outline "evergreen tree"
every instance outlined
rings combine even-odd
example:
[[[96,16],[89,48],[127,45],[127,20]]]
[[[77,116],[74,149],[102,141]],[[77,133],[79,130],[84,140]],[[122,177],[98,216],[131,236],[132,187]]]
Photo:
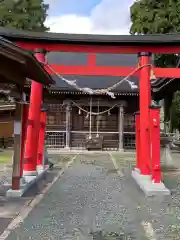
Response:
[[[180,33],[180,0],[138,0],[130,7],[132,26],[131,24],[130,34],[159,34],[176,33]],[[163,67],[176,67],[179,57],[178,55],[170,54],[164,54],[162,55],[155,55],[155,62],[156,66]]]
[[[44,24],[45,20],[47,16],[47,11],[49,7],[50,6],[46,4],[45,5],[44,0],[0,0],[0,27],[17,28],[17,29],[35,31],[39,32],[43,32],[49,30]]]
[[[131,15],[131,19],[132,23],[130,31],[131,34],[155,34],[180,33],[180,0],[136,0],[130,9]],[[178,63],[180,55],[176,54],[165,54],[161,55],[155,55],[155,65],[158,67],[179,67]],[[171,118],[173,118],[171,125],[172,129],[178,128],[179,130],[180,124],[180,93],[176,93],[174,96],[173,105],[171,108]],[[164,116],[166,120],[169,120],[170,114],[170,110],[166,111],[168,116]]]
[[[134,33],[141,34],[147,34],[162,33],[160,34],[169,33],[173,33],[180,32],[180,0],[137,0],[131,7],[131,15],[132,25],[130,30],[131,34],[136,34]]]

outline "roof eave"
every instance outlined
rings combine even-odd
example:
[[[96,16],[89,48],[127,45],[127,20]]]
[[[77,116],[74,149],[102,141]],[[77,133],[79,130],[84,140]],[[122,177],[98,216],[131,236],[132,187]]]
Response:
[[[101,44],[123,46],[142,45],[155,45],[159,46],[163,44],[171,46],[174,45],[179,45],[180,43],[180,35],[178,34],[156,34],[152,35],[148,34],[144,35],[103,35],[81,34],[66,34],[62,33],[38,32],[22,31],[15,29],[11,28],[11,29],[0,27],[0,35],[9,39],[19,41],[17,40],[30,41],[36,41],[36,42],[40,41],[64,43],[83,44]]]
[[[2,47],[2,52],[4,48],[5,50],[9,52],[8,53],[7,57],[11,58],[11,56],[16,55],[18,61],[18,56],[20,59],[24,59],[25,63],[22,66],[27,70],[30,64],[33,66],[34,70],[35,73],[39,73],[37,74],[42,76],[39,79],[34,73],[34,77],[33,80],[39,82],[44,85],[51,85],[55,83],[53,79],[52,79],[50,75],[44,68],[41,63],[38,62],[35,57],[28,52],[20,48],[14,44],[7,40],[1,37],[0,40],[0,44]],[[27,77],[29,77],[28,75]]]

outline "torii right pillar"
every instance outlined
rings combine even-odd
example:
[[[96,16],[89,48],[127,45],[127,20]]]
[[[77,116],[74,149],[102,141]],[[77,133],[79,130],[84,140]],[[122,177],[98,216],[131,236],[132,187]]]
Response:
[[[170,192],[164,185],[161,181],[155,181],[152,177],[152,172],[154,178],[154,169],[152,169],[152,162],[159,163],[158,168],[160,165],[160,155],[155,153],[160,151],[160,129],[158,123],[159,119],[158,112],[154,113],[151,107],[150,111],[151,101],[151,85],[150,81],[151,81],[150,77],[151,67],[151,53],[145,52],[140,52],[138,58],[139,56],[139,64],[141,68],[139,72],[139,86],[140,90],[139,105],[140,106],[139,127],[140,132],[139,135],[139,144],[138,148],[139,150],[138,155],[139,159],[138,160],[140,164],[138,164],[139,169],[136,168],[132,173],[132,176],[136,181],[139,186],[144,192],[146,196],[161,195],[170,195]],[[154,119],[155,117],[157,124],[153,125]],[[157,139],[159,139],[159,144],[157,144]],[[156,151],[158,147],[159,151]],[[159,133],[159,138],[157,137]]]

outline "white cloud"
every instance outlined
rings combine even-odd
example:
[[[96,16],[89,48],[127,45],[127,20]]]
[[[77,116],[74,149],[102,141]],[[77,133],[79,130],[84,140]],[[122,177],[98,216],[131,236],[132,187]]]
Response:
[[[129,34],[130,22],[129,8],[135,0],[103,0],[93,8],[89,16],[81,16],[73,14],[68,15],[64,15],[57,17],[49,17],[46,22],[46,25],[50,27],[50,32],[73,33],[98,34]]]
[[[92,23],[90,19],[91,18],[70,14],[72,15],[65,15],[57,17],[52,17],[48,20],[47,21],[47,26],[50,27],[50,31],[53,32],[72,33],[90,33],[92,30]]]

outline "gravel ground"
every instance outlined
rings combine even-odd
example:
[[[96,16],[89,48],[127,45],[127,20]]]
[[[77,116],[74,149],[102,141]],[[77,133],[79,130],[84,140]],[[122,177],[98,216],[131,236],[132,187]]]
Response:
[[[9,240],[22,239],[32,239],[36,240],[45,239],[86,239],[84,240],[92,239],[93,235],[95,236],[95,232],[103,231],[104,238],[93,238],[98,240],[103,239],[147,239],[141,223],[142,220],[145,220],[143,215],[137,211],[137,204],[130,189],[136,187],[130,181],[128,182],[120,178],[113,166],[108,154],[96,154],[94,155],[80,155],[73,165],[64,174],[51,188],[39,205],[33,209],[22,225],[8,237]],[[105,235],[111,235],[112,232],[124,237],[121,238],[105,237]],[[136,188],[133,194],[137,193],[137,197],[140,194]],[[126,184],[130,185],[129,189],[125,189]],[[148,212],[146,209],[146,216]]]
[[[9,167],[3,166],[1,164],[0,169],[0,197],[4,197],[6,193],[6,189],[7,190],[4,186],[4,183],[11,182],[12,171],[12,167],[8,166]]]
[[[124,171],[124,177],[120,177],[114,167],[108,154],[103,153],[99,154],[81,154],[74,163],[49,190],[42,201],[35,207],[19,228],[13,231],[7,239],[9,240],[26,239],[42,240],[43,239],[88,240],[92,239],[97,240],[107,240],[128,239],[147,240],[145,239],[158,240],[162,239],[165,240],[179,239],[180,231],[180,208],[179,199],[180,195],[179,186],[179,177],[176,175],[171,178],[171,182],[167,176],[166,182],[172,190],[172,196],[164,197],[156,197],[146,198],[131,177],[131,165],[127,157],[118,161],[118,166]],[[97,237],[101,230],[104,237]],[[153,235],[149,225],[151,224],[154,230]],[[112,237],[112,233],[120,236]],[[147,229],[146,234],[144,229]]]
[[[12,165],[10,164],[0,164],[0,197],[4,197],[6,193],[7,189],[7,188],[4,187],[4,183],[11,183],[12,171]],[[74,155],[75,154],[68,154],[68,155],[64,153],[64,154],[59,155],[53,154],[54,155],[49,155],[50,159],[54,164],[58,170],[59,167],[60,168],[64,168],[67,163]]]
[[[60,168],[65,167],[66,163],[75,155],[69,154],[67,156],[64,154],[59,156],[53,155],[51,160],[56,166],[56,168],[48,172],[45,178],[39,183],[35,185],[27,192],[25,196],[19,199],[7,198],[6,197],[6,191],[9,189],[6,187],[4,187],[4,183],[11,183],[12,169],[12,165],[0,164],[0,235],[5,230],[8,225],[19,213],[23,209],[25,204],[29,203],[33,200],[35,196],[41,192],[47,184],[52,182],[53,179],[57,174]]]
[[[170,239],[180,239],[179,234],[180,236],[180,205],[179,201],[180,197],[180,172],[166,172],[162,177],[165,184],[167,188],[171,189],[171,196],[159,197],[145,198],[142,193],[140,198],[135,196],[134,199],[136,200],[140,210],[144,214],[145,207],[149,212],[147,216],[148,222],[152,223],[152,226],[155,232],[156,239],[172,240]],[[118,154],[114,154],[118,168],[122,171],[125,176],[124,178],[127,182],[132,180],[130,176],[132,170],[135,166],[135,156],[126,155],[126,158],[124,158]],[[175,167],[180,168],[180,160],[179,162],[180,153],[174,152],[176,153],[172,153],[173,162]],[[138,190],[136,186],[132,191],[132,194],[135,193],[134,189]],[[132,185],[135,183],[131,183],[131,187]]]

